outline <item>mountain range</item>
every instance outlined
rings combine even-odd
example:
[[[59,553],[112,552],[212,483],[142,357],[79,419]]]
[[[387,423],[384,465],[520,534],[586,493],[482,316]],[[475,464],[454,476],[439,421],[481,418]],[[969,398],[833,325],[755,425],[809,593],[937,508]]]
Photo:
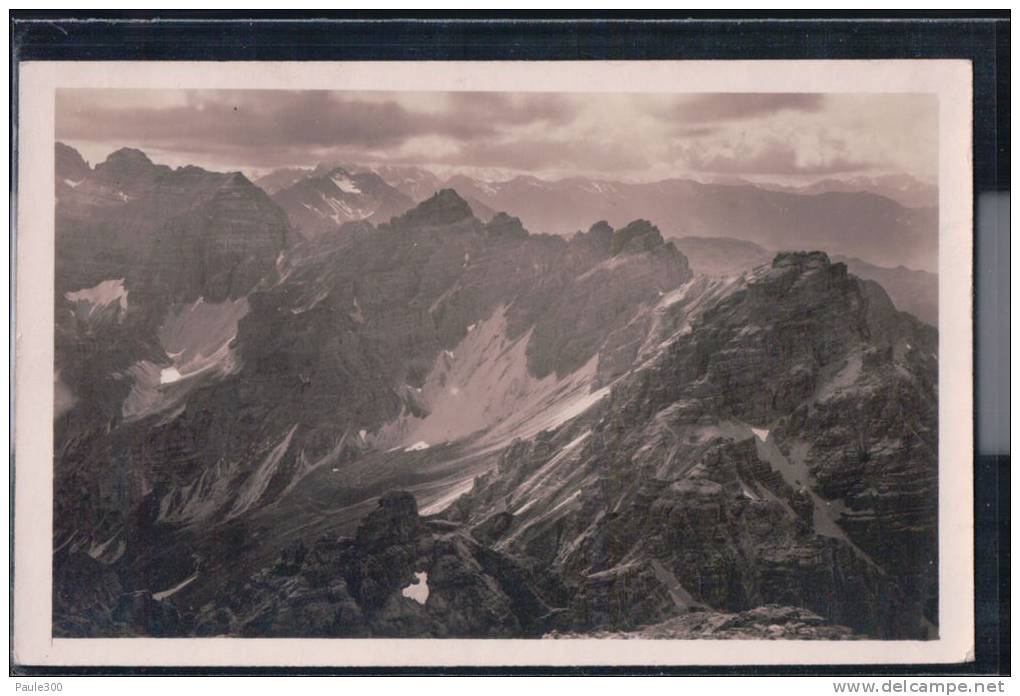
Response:
[[[833,226],[845,239],[833,244],[834,235],[818,234],[804,222],[821,208],[831,213],[856,204],[868,211],[877,192],[905,191],[907,202],[933,204],[938,202],[929,187],[909,177],[889,175],[881,177],[860,177],[850,180],[822,180],[810,186],[760,188],[741,180],[703,185],[689,211],[713,221],[699,223],[698,230],[713,232],[708,237],[666,233],[691,260],[696,271],[710,275],[738,274],[770,261],[777,250],[805,248],[826,250],[860,277],[881,283],[897,307],[937,326],[938,277],[933,271],[908,269],[906,262],[932,268],[938,255],[932,251],[883,251],[875,247],[872,234],[864,244],[846,220],[857,220],[868,215],[843,216],[843,220],[822,220],[817,224]],[[319,191],[332,166],[323,164],[314,169],[282,169],[255,181],[273,194],[275,182],[287,177],[295,178],[290,194],[275,196],[297,228],[319,232],[353,219],[383,220],[438,192],[445,182],[425,168],[399,165],[377,167],[375,174],[395,190],[386,194],[392,205],[380,207],[381,213],[364,216],[368,210],[377,210],[371,200],[339,205]],[[496,210],[528,211],[524,223],[534,229],[527,216],[543,218],[535,212],[557,195],[555,206],[582,221],[592,210],[624,221],[638,215],[637,206],[617,199],[634,197],[634,185],[583,180],[548,182],[534,178],[491,184],[459,175],[449,181],[481,220],[490,220]],[[897,220],[913,219],[907,225],[932,223],[924,245],[930,245],[935,238],[935,208],[923,206],[913,211],[905,206],[899,212],[884,216],[875,229],[901,226]],[[662,182],[656,185],[636,185],[642,196],[654,198],[650,208],[676,207],[675,199],[669,200],[681,182]],[[720,230],[731,230],[758,239],[765,237],[774,241],[768,248],[749,240],[717,235]],[[726,205],[708,200],[730,195],[736,208],[747,207],[748,213],[725,213]],[[725,220],[727,215],[764,220],[752,228]],[[750,208],[773,209],[774,224]],[[795,221],[802,231],[793,234],[781,217]],[[883,197],[880,208],[894,210],[900,206]],[[600,202],[586,200],[593,190],[605,194]],[[836,203],[816,198],[829,192],[840,198]],[[312,205],[299,202],[298,192],[312,200]],[[771,191],[781,193],[781,199],[768,200]],[[336,198],[344,196],[326,184]],[[893,267],[888,264],[899,259],[899,265]],[[880,262],[864,261],[861,255]],[[913,235],[901,230],[893,234]]]
[[[868,175],[821,179],[800,185],[782,184],[759,181],[751,182],[737,177],[719,178],[713,182],[734,185],[752,185],[771,190],[808,195],[831,192],[865,192],[888,198],[907,208],[936,208],[938,204],[938,187],[904,173]]]
[[[776,250],[819,249],[881,267],[904,267],[932,272],[937,271],[937,190],[911,178],[894,175],[823,180],[801,187],[751,183],[740,180],[707,184],[687,179],[672,179],[648,183],[632,183],[576,177],[552,181],[525,175],[494,183],[456,174],[444,181],[425,168],[409,166],[381,166],[372,171],[394,190],[384,195],[389,204],[379,206],[380,193],[353,201],[322,181],[330,165],[320,165],[292,185],[298,194],[282,196],[275,182],[294,176],[295,170],[279,170],[259,179],[287,212],[296,227],[318,233],[319,229],[358,219],[382,222],[445,187],[456,190],[482,220],[499,211],[513,211],[531,231],[569,236],[599,218],[619,227],[642,216],[655,220],[667,237],[736,237]]]
[[[530,230],[567,235],[585,227],[591,219],[603,219],[616,226],[640,216],[655,220],[666,236],[738,237],[775,250],[822,249],[830,253],[857,257],[879,266],[898,266],[931,271],[937,270],[937,208],[907,208],[887,198],[864,191],[830,191],[809,195],[764,189],[751,185],[706,184],[691,180],[677,179],[648,183],[627,183],[576,178],[549,182],[525,175],[505,182],[489,183],[456,175],[445,184],[495,210],[515,211]]]
[[[383,221],[367,216],[300,232],[278,199],[302,183],[369,195],[369,180],[337,167],[267,194],[241,174],[160,167],[136,150],[120,150],[95,168],[58,146],[54,489],[54,636],[509,637],[931,638],[937,635],[937,330],[894,306],[883,288],[819,251],[784,251],[731,275],[702,272],[652,215],[588,224],[572,236],[533,231],[518,209],[480,217],[460,190],[445,188]]]

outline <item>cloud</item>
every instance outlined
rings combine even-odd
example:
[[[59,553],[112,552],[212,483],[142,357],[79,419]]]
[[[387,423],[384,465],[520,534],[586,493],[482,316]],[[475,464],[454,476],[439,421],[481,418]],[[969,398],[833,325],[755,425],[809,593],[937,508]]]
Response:
[[[553,93],[518,94],[489,92],[456,92],[449,95],[452,117],[458,120],[510,124],[531,124],[537,122],[562,123],[571,121],[576,115],[576,109],[565,96]]]
[[[568,122],[575,115],[568,101],[558,95],[508,95],[493,93],[454,93],[447,96],[445,109],[416,110],[401,103],[398,98],[382,99],[324,91],[293,91],[227,90],[188,92],[182,103],[149,105],[135,92],[129,100],[76,90],[58,91],[56,132],[59,139],[126,143],[160,150],[220,156],[227,159],[246,160],[253,166],[276,166],[305,161],[319,151],[342,152],[354,154],[382,148],[395,148],[414,137],[439,136],[462,142],[501,136],[507,125]]]
[[[925,94],[693,94],[308,91],[252,90],[129,90],[77,89],[57,91],[56,135],[96,162],[121,146],[140,147],[157,161],[175,166],[192,164],[218,170],[263,171],[278,167],[313,166],[324,161],[367,167],[389,163],[415,164],[486,175],[589,176],[642,180],[695,176],[701,173],[803,177],[897,170],[931,180],[937,173],[938,102]]]
[[[719,93],[681,97],[668,111],[659,111],[660,116],[688,123],[705,123],[747,120],[788,111],[809,112],[819,112],[824,106],[824,95],[811,93],[741,93],[723,94]]]
[[[457,151],[441,158],[440,163],[483,168],[493,168],[498,167],[526,171],[557,170],[601,171],[608,172],[639,169],[648,166],[648,160],[637,150],[625,144],[608,141],[592,142],[584,140],[556,141],[536,139],[521,139],[498,142],[484,140],[466,144]]]
[[[696,126],[686,127],[686,126],[676,130],[675,135],[686,138],[701,138],[713,135],[718,132],[718,129],[713,127]]]
[[[796,147],[790,141],[768,140],[750,145],[743,143],[731,148],[715,150],[698,144],[682,146],[676,149],[675,153],[686,166],[695,171],[715,174],[791,176],[816,175],[828,175],[863,171],[875,167],[874,163],[855,159],[847,155],[841,143],[831,141],[825,149],[809,146]]]

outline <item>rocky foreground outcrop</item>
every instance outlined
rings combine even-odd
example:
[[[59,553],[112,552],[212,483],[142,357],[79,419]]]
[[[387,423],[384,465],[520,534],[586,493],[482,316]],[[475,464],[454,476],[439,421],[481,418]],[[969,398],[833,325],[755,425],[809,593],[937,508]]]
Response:
[[[273,564],[261,569],[235,587],[225,587],[209,602],[197,608],[179,607],[174,596],[154,598],[151,590],[124,591],[116,576],[101,563],[82,553],[58,556],[57,571],[63,590],[56,595],[58,635],[211,635],[330,637],[537,637],[555,625],[555,607],[565,604],[565,589],[543,569],[520,563],[483,545],[464,526],[419,517],[413,495],[395,491],[380,497],[376,510],[365,517],[353,537],[323,536],[307,543],[300,541],[284,549]]]
[[[770,605],[732,615],[699,606],[671,619],[632,631],[586,631],[569,608],[572,592],[541,564],[523,562],[492,549],[486,544],[499,520],[473,527],[419,516],[413,495],[395,491],[380,498],[376,510],[364,518],[353,537],[322,536],[309,544],[299,542],[283,550],[275,561],[198,608],[179,606],[175,597],[146,590],[124,591],[115,574],[84,553],[58,556],[57,570],[62,580],[73,580],[89,592],[57,595],[58,618],[55,635],[156,636],[346,637],[663,638],[847,639],[857,637],[849,628],[832,625],[816,614],[799,608]]]
[[[424,520],[418,516],[414,496],[403,491],[383,495],[376,510],[365,517],[353,538],[323,537],[306,546],[302,542],[284,551],[274,566],[266,568],[199,610],[193,629],[196,635],[394,637],[520,637],[541,635],[555,618],[551,609],[564,601],[564,589],[541,569],[524,565],[479,543],[464,527],[437,520]]]
[[[816,614],[798,607],[787,607],[776,605],[768,605],[744,612],[733,614],[710,611],[696,611],[631,632],[596,631],[589,633],[550,633],[545,637],[557,639],[644,639],[697,640],[711,639],[766,640],[849,640],[862,638],[844,626],[832,625]]]

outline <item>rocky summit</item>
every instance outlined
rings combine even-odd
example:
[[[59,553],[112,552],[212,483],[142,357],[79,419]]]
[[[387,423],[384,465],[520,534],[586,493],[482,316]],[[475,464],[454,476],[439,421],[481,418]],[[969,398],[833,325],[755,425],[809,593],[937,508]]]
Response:
[[[897,308],[878,281],[861,279],[823,252],[806,249],[772,254],[737,273],[701,273],[653,221],[639,217],[618,227],[601,220],[567,238],[527,229],[528,211],[510,209],[480,218],[462,192],[448,187],[399,204],[364,215],[322,215],[317,202],[368,197],[378,182],[342,166],[290,172],[272,198],[241,174],[158,166],[137,150],[118,151],[94,168],[63,145],[57,149],[57,276],[55,357],[53,627],[55,636],[400,637],[814,639],[937,637],[937,330]],[[311,233],[288,202],[292,196],[329,220]]]
[[[273,199],[285,212],[293,228],[304,238],[313,238],[336,229],[345,223],[366,220],[377,223],[384,222],[414,206],[414,201],[409,196],[385,182],[378,174],[370,171],[355,172],[343,167],[337,167],[324,171],[317,169],[306,176],[298,176],[293,184],[273,192]]]

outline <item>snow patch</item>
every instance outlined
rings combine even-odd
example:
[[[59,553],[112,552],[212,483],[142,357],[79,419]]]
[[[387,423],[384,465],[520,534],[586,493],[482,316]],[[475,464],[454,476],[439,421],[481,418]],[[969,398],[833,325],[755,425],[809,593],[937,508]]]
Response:
[[[97,309],[117,303],[121,311],[126,311],[128,307],[128,292],[124,287],[124,278],[105,280],[92,287],[65,293],[66,299],[77,304],[81,308],[85,310],[85,318],[90,317]]]
[[[177,585],[164,591],[157,592],[152,595],[155,600],[161,601],[175,594],[186,587],[199,577],[197,572]]]
[[[609,387],[592,392],[591,387],[597,373],[598,356],[593,356],[582,368],[560,379],[553,373],[539,380],[529,372],[527,365],[527,347],[531,337],[530,331],[513,341],[507,337],[505,309],[501,307],[467,334],[454,351],[446,351],[438,358],[425,382],[420,402],[429,414],[420,419],[405,413],[376,432],[376,443],[383,447],[408,444],[423,440],[430,442],[455,441],[476,433],[485,432],[478,444],[488,447],[507,443],[515,437],[530,437],[545,429],[553,428],[580,414],[609,394]]]
[[[591,435],[591,430],[587,430],[566,445],[562,449],[521,484],[514,493],[511,503],[515,505],[519,503],[521,499],[533,494],[537,496],[546,483],[555,472],[558,465],[575,449]],[[530,506],[530,501],[513,514],[518,515]]]
[[[419,441],[404,449],[405,452],[419,451],[424,450],[429,448],[429,444],[424,441]]]
[[[583,395],[568,402],[556,412],[553,415],[543,429],[552,429],[574,418],[590,408],[610,394],[611,388],[607,386],[595,391]]]
[[[336,186],[342,191],[346,193],[350,193],[359,194],[363,192],[354,180],[349,177],[346,173],[341,174],[336,174],[331,177],[331,179]]]
[[[419,515],[424,516],[434,515],[446,509],[460,497],[472,490],[474,483],[474,477],[467,479],[451,489],[440,497],[430,503],[419,510]]]
[[[376,210],[370,209],[355,208],[351,206],[345,201],[326,196],[324,193],[320,192],[320,198],[329,208],[331,212],[326,212],[315,210],[320,216],[329,217],[338,225],[349,220],[360,220],[370,217]]]
[[[290,313],[296,315],[306,312],[314,308],[329,296],[329,288],[323,287],[317,290],[311,297],[307,298],[297,306],[290,309]]]
[[[808,494],[813,504],[812,520],[815,534],[842,540],[854,549],[856,553],[871,565],[880,568],[869,555],[862,550],[846,535],[839,522],[842,515],[850,511],[843,502],[838,500],[823,500],[815,491],[816,482],[807,464],[806,459],[811,445],[801,442],[795,442],[790,446],[790,456],[784,455],[775,441],[769,442],[756,442],[756,449],[759,459],[768,462],[773,469],[779,472],[788,485]]]
[[[161,384],[170,384],[181,380],[183,376],[176,367],[170,366],[172,367],[164,368],[161,371],[159,380]]]
[[[430,593],[428,583],[428,576],[427,572],[424,571],[415,573],[416,581],[410,584],[401,590],[402,596],[412,599],[421,605],[425,605]]]
[[[230,518],[235,517],[256,505],[267,489],[271,481],[276,474],[282,461],[289,448],[294,434],[298,427],[295,423],[283,439],[265,458],[257,470],[248,477],[243,484],[237,498],[236,502],[228,516]]]
[[[217,303],[209,303],[200,298],[192,303],[175,305],[171,307],[158,331],[161,346],[171,362],[171,366],[159,365],[143,360],[132,365],[124,374],[132,380],[132,387],[122,406],[122,413],[125,419],[132,420],[171,409],[179,405],[186,396],[189,389],[163,390],[163,385],[184,381],[198,385],[204,381],[188,379],[196,376],[217,377],[232,374],[241,366],[231,346],[236,334],[238,321],[249,311],[247,298]]]

